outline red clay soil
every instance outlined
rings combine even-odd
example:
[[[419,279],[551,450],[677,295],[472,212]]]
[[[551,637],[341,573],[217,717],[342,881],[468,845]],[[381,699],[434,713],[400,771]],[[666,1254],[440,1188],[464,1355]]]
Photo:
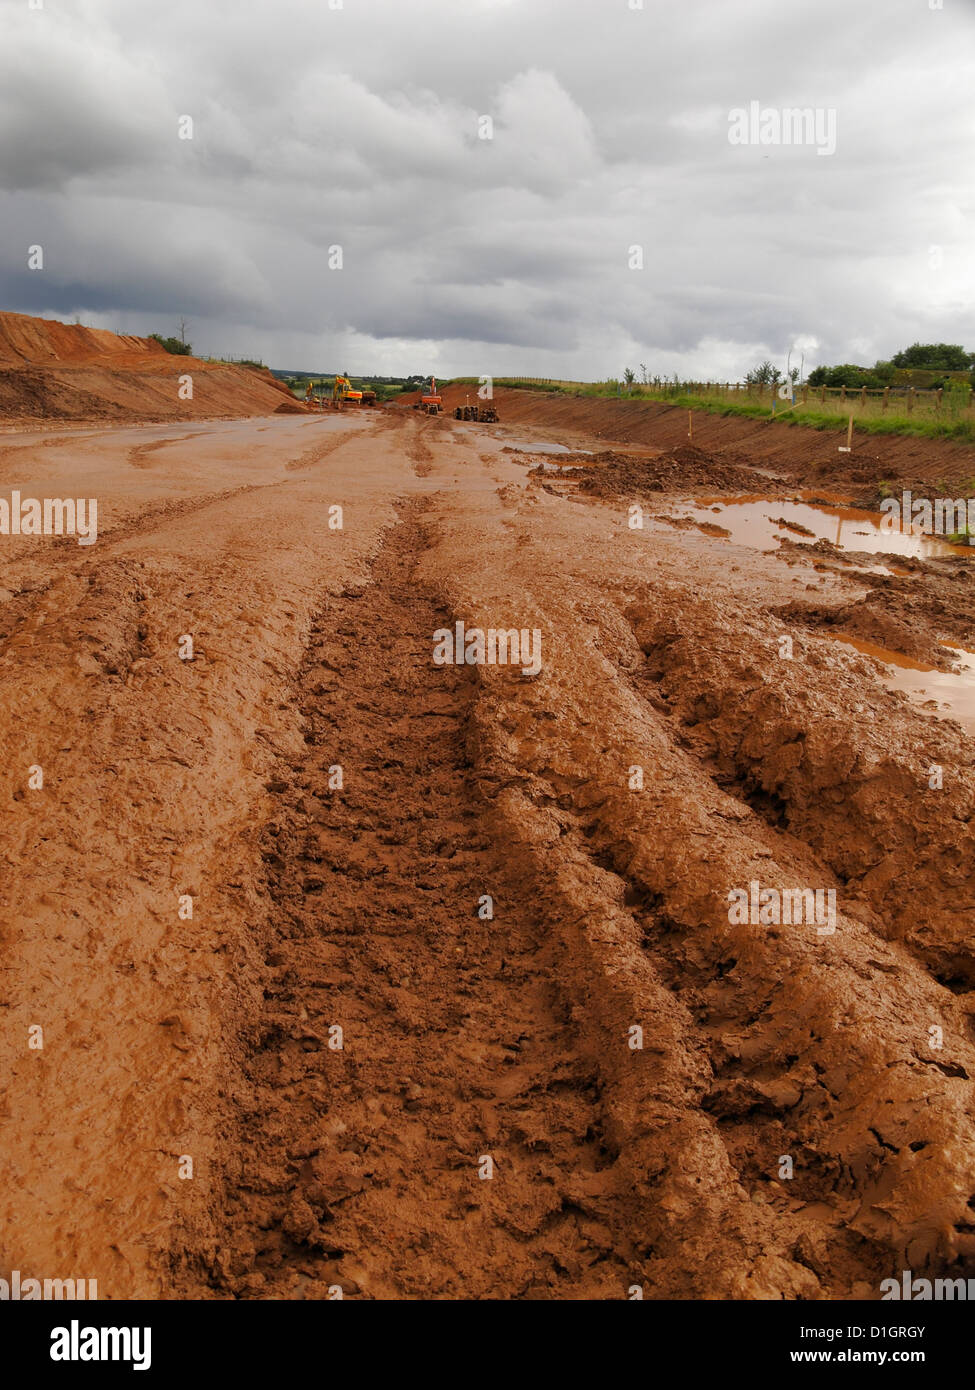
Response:
[[[970,444],[913,437],[868,435],[854,431],[853,457],[838,454],[841,432],[820,430],[777,422],[694,412],[694,444],[731,462],[766,468],[807,483],[872,485],[882,480],[900,483],[947,481],[950,485],[975,476],[975,448]],[[566,396],[546,392],[497,388],[493,399],[502,424],[541,428],[570,444],[594,440],[669,450],[688,442],[688,410],[654,401]],[[442,387],[446,414],[475,394],[466,386]],[[420,397],[415,392],[400,398],[400,404],[410,406]]]
[[[972,583],[967,560],[927,562],[908,577],[841,572],[837,555],[792,543],[766,553],[690,529],[628,525],[633,490],[594,492],[506,450],[532,431],[470,425],[404,410],[5,436],[0,445],[0,487],[26,495],[99,497],[99,540],[11,534],[0,554],[0,1276],[97,1278],[99,1299],[615,1299],[878,1300],[884,1278],[975,1275],[975,743],[960,723],[888,689],[873,661],[832,639],[839,627],[884,638],[884,619],[933,638],[962,631]],[[456,625],[536,632],[543,651],[535,674],[512,663],[439,664],[434,643]],[[729,896],[751,886],[835,894],[835,930],[729,912]]]
[[[273,413],[304,413],[305,409],[269,371],[200,360],[194,357],[171,355],[155,340],[11,313],[0,313],[0,421],[21,424],[44,420],[153,421],[265,415]],[[193,399],[179,398],[180,378],[188,374],[193,378]]]

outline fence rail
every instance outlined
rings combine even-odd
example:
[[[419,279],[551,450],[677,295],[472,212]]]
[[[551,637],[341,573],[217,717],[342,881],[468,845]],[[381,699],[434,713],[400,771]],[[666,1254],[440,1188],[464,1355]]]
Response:
[[[807,382],[795,385],[794,400],[796,406],[840,408],[853,413],[861,411],[882,415],[889,413],[958,416],[975,410],[975,393],[971,385],[959,383],[945,388],[926,388],[892,385],[881,388],[812,386]],[[614,395],[634,399],[666,399],[672,397],[698,396],[716,400],[764,403],[784,410],[789,402],[777,395],[782,381],[773,384],[706,381],[676,381],[657,378],[631,384],[610,380],[600,383],[589,383],[546,378],[507,377],[495,379],[495,384],[565,390],[584,395]]]

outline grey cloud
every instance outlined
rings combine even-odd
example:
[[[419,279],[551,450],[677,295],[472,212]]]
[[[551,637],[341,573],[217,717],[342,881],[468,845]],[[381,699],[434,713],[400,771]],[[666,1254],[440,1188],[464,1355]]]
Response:
[[[755,351],[783,354],[797,334],[811,334],[823,359],[848,359],[853,342],[876,344],[877,356],[923,335],[975,342],[966,307],[975,288],[965,254],[974,198],[970,158],[973,12],[957,4],[934,12],[912,0],[888,0],[883,10],[823,0],[814,17],[767,0],[696,0],[692,7],[648,3],[642,12],[602,0],[347,0],[339,12],[312,0],[291,3],[173,0],[164,8],[129,0],[83,0],[71,8],[12,12],[0,58],[0,290],[4,306],[71,316],[80,309],[135,332],[194,317],[198,349],[263,353],[289,366],[327,367],[352,349],[389,371],[413,371],[424,354],[444,373],[479,362],[496,373],[601,377],[638,358],[668,371],[713,357],[714,371],[745,371]],[[835,106],[838,151],[827,159],[806,148],[731,146],[727,112],[755,100],[767,106]],[[45,245],[46,270],[26,271],[26,247]],[[330,273],[325,259],[329,245],[342,244],[346,268]],[[627,247],[645,246],[645,270],[627,270]],[[194,140],[176,140],[176,117],[193,116]],[[478,139],[480,116],[492,117],[494,139]],[[929,245],[943,246],[942,268],[928,266]]]

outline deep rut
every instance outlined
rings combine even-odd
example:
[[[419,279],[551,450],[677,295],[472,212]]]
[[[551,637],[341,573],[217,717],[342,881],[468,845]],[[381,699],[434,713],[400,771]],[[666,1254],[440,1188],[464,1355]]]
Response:
[[[265,857],[276,932],[267,953],[266,1003],[242,1069],[240,1171],[229,1171],[222,1251],[211,1275],[217,1291],[248,1297],[377,1297],[626,1297],[628,1240],[601,1203],[598,1217],[586,1201],[609,1161],[600,1141],[598,1087],[591,1061],[576,1049],[568,1008],[555,994],[536,890],[490,839],[467,753],[468,717],[475,690],[471,669],[432,663],[433,632],[451,620],[415,582],[415,558],[425,545],[422,524],[409,509],[387,536],[367,585],[329,600],[315,621],[299,683],[308,757],[274,784],[281,811],[267,832]],[[493,920],[478,915],[486,895],[493,899]]]

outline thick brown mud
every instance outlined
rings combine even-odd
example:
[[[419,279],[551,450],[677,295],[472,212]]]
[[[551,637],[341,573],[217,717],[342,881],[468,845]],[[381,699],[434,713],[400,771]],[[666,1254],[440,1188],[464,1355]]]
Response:
[[[0,580],[4,1021],[0,1259],[28,1274],[97,1277],[102,1298],[597,1298],[871,1299],[903,1269],[965,1278],[975,1261],[973,741],[959,724],[888,689],[878,662],[836,636],[894,647],[919,663],[946,642],[972,646],[966,558],[913,562],[906,574],[874,574],[831,549],[789,540],[770,553],[652,518],[680,510],[669,480],[685,463],[715,495],[731,495],[747,465],[674,452],[650,473],[594,455],[586,465],[597,485],[532,469],[496,432],[391,411],[373,419],[291,420],[12,443],[0,456],[6,484],[66,491],[82,462],[106,500],[98,547],[12,536]],[[437,664],[434,634],[457,625],[538,633],[540,662]],[[730,905],[750,888],[832,895],[828,919],[735,913]]]
[[[607,1163],[599,1122],[598,1077],[579,1048],[537,912],[491,833],[467,751],[474,678],[471,668],[431,665],[432,636],[449,618],[415,579],[415,558],[425,541],[421,522],[411,508],[389,533],[365,583],[330,600],[316,615],[297,687],[308,757],[271,782],[278,802],[263,843],[274,930],[266,945],[266,1008],[255,1022],[243,1061],[238,1160],[229,1170],[218,1289],[258,1297],[327,1297],[329,1289],[372,1297],[621,1297],[628,1274],[624,1255],[640,1232],[627,1230],[626,1202],[594,1203],[585,1195]]]

